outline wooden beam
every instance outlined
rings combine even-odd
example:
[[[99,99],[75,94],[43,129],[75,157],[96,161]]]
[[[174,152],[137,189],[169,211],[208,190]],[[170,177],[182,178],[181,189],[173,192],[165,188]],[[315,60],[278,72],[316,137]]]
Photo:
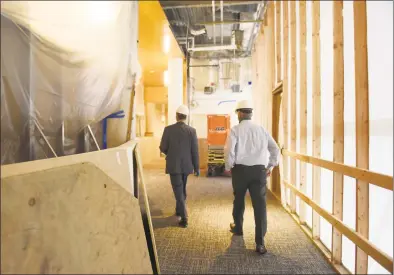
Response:
[[[281,18],[281,9],[282,1],[275,1],[276,23],[276,29],[275,33],[276,39],[276,83],[278,83],[282,80],[281,67],[281,41],[282,43],[281,34]]]
[[[314,157],[321,157],[321,84],[320,61],[320,1],[312,1],[312,73],[312,88],[313,104],[312,108],[313,110],[312,118],[313,130],[313,147],[312,153]],[[320,197],[321,171],[319,167],[314,166],[312,171],[313,175],[312,184],[312,196],[314,201],[320,204]],[[316,239],[320,238],[320,218],[316,211],[313,211],[312,222],[312,233],[314,238]]]
[[[344,163],[344,50],[343,46],[344,42],[343,29],[343,1],[339,0],[337,1],[333,1],[333,32],[334,76],[333,80],[334,84],[334,89],[333,93],[334,99],[334,144],[333,161],[339,163]],[[343,183],[344,177],[342,173],[334,172],[333,177],[333,212],[335,217],[342,221],[343,219]],[[336,228],[332,227],[332,261],[338,264],[342,262],[342,235]]]
[[[368,73],[368,61],[367,38],[367,20],[366,1],[362,0],[353,2],[354,12],[354,35],[355,57],[355,92],[356,114],[356,164],[358,168],[369,169],[369,106]],[[369,184],[365,181],[357,180],[356,213],[356,228],[358,233],[367,239],[369,234]],[[368,270],[368,255],[360,248],[356,248],[356,274],[366,274]]]
[[[283,86],[282,101],[283,129],[284,148],[289,149],[288,138],[288,96],[289,92],[288,85],[288,38],[289,34],[288,23],[288,8],[289,2],[286,0],[282,2],[283,6],[283,44],[284,53],[283,60],[284,71],[283,76]],[[285,157],[283,159],[283,175],[281,180],[288,179],[288,162],[289,158]],[[283,191],[285,195],[286,205],[288,202],[287,191],[286,187]]]
[[[296,213],[292,213],[289,207],[288,206],[284,206],[284,208],[297,224],[306,235],[310,238],[314,245],[318,248],[321,253],[332,266],[338,275],[339,274],[345,274],[347,275],[352,273],[345,267],[341,264],[336,264],[331,261],[331,253],[326,247],[320,240],[313,239],[312,234],[310,227],[306,224],[301,222],[298,215]],[[273,195],[277,201],[281,201],[280,197],[279,197],[275,194],[273,194]]]
[[[306,1],[299,1],[299,18],[300,26],[299,39],[300,45],[299,49],[300,61],[300,123],[300,153],[306,154],[307,150],[307,55],[306,51],[307,41],[306,10]],[[306,174],[307,174],[306,163],[302,162],[300,164],[300,190],[305,193],[307,189],[307,185]],[[300,201],[300,212],[299,214],[301,223],[306,223],[306,207],[304,203]]]
[[[393,191],[393,178],[394,177],[374,172],[364,169],[330,161],[325,160],[320,158],[316,158],[311,156],[300,154],[286,150],[287,149],[282,149],[283,156],[291,157],[310,164],[323,168],[327,169],[331,171],[340,173],[347,176],[354,178],[360,181],[365,181],[385,189]]]
[[[296,55],[297,55],[296,50],[296,2],[291,0],[290,5],[290,34],[291,38],[290,43],[290,49],[291,63],[290,67],[291,87],[291,149],[296,152],[297,127],[297,119],[296,89],[297,74]],[[290,159],[290,177],[292,184],[296,183],[296,159]],[[292,191],[290,194],[290,207],[293,212],[296,212],[296,196]]]
[[[132,123],[134,118],[135,108],[135,95],[136,91],[135,90],[136,74],[133,74],[132,77],[132,82],[130,99],[129,108],[127,129],[126,136],[126,142],[130,141],[132,136]]]
[[[373,244],[366,238],[359,233],[355,231],[349,227],[340,220],[324,209],[317,203],[311,199],[305,194],[301,192],[292,184],[289,184],[286,180],[284,183],[301,199],[309,205],[322,217],[334,227],[337,229],[350,240],[358,247],[363,250],[368,252],[369,255],[391,273],[393,272],[393,259],[388,255],[382,251]]]

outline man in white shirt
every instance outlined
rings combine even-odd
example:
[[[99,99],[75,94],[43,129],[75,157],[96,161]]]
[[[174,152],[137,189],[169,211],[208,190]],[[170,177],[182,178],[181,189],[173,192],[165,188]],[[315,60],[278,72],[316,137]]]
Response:
[[[234,192],[233,215],[234,223],[230,224],[231,232],[237,235],[243,235],[243,218],[245,207],[245,195],[247,190],[249,190],[254,211],[255,223],[255,232],[256,252],[264,255],[267,251],[265,247],[264,239],[267,229],[266,196],[266,183],[267,177],[271,174],[273,167],[278,165],[279,148],[274,140],[264,128],[251,122],[253,107],[250,101],[245,100],[239,102],[236,111],[238,115],[239,124],[233,127],[227,138],[225,149],[225,160],[226,170],[232,172],[232,183]]]

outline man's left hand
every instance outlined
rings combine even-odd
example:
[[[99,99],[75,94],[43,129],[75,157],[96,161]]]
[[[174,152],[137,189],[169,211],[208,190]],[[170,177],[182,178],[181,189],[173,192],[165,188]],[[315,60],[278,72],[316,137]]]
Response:
[[[196,173],[194,173],[196,177],[199,177],[200,175],[200,171],[198,170],[196,171],[194,172]]]
[[[266,175],[268,177],[270,177],[272,173],[273,168],[269,168],[268,170],[267,168]]]

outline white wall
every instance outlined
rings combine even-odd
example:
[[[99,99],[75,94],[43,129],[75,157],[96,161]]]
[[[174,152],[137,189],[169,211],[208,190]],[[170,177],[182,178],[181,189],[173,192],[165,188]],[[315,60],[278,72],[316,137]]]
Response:
[[[196,105],[191,108],[191,126],[197,129],[198,138],[207,138],[207,114],[227,114],[231,115],[231,127],[238,123],[235,109],[237,101],[248,99],[252,99],[252,85],[250,85],[252,72],[252,65],[251,58],[242,58],[234,60],[240,64],[240,72],[239,76],[240,89],[243,92],[237,93],[233,93],[231,89],[226,89],[227,82],[222,79],[222,69],[214,67],[203,67],[191,68],[190,72],[191,76],[195,78],[192,89],[193,95],[193,101]],[[216,91],[210,95],[203,94],[203,87],[216,79],[217,86]],[[229,62],[229,60],[212,61],[202,60],[192,60],[190,65],[218,64],[224,62]]]

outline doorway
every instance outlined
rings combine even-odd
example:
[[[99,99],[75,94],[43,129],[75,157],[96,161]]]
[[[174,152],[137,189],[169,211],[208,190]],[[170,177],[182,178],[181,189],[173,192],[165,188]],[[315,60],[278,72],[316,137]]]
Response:
[[[282,100],[283,84],[281,83],[273,90],[272,95],[272,135],[273,139],[279,144],[279,129],[281,101]],[[280,182],[281,182],[280,176],[279,167],[276,167],[272,172],[271,187],[272,185],[272,191],[279,199],[281,196],[281,186]]]

